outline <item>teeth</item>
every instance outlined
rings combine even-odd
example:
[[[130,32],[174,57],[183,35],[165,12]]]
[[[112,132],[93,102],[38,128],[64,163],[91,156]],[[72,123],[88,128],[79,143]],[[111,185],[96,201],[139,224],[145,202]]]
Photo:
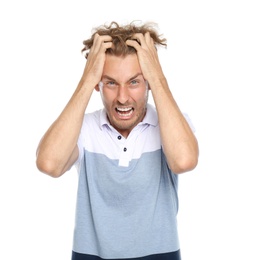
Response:
[[[132,108],[126,108],[118,107],[117,110],[119,111],[126,112],[132,110]]]
[[[116,110],[119,115],[123,117],[127,117],[131,115],[133,113],[133,109],[130,107],[128,108],[124,107],[126,108],[120,107],[119,106]]]
[[[133,109],[132,111],[131,109],[129,113],[122,113],[118,112],[119,115],[123,117],[127,117],[131,115],[133,113]]]

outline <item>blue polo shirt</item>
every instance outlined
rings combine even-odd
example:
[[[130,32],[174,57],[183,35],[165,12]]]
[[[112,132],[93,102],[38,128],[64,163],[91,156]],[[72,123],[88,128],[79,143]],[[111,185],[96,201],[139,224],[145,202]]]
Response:
[[[83,124],[78,142],[79,152],[79,157],[76,163],[79,175],[75,225],[73,245],[73,254],[83,255],[83,259],[91,259],[87,256],[96,256],[104,259],[137,258],[142,258],[150,255],[165,254],[179,250],[179,244],[177,228],[177,221],[178,201],[177,190],[178,176],[172,173],[167,164],[162,148],[157,114],[155,108],[148,104],[146,116],[131,132],[126,139],[110,125],[104,109],[85,115]]]

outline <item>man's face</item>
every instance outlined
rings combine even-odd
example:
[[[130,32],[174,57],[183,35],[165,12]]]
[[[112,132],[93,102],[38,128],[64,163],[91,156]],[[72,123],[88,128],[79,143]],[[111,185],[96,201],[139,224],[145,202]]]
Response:
[[[109,121],[114,128],[120,132],[123,136],[127,137],[130,132],[138,123],[142,121],[145,115],[148,96],[148,88],[142,74],[138,59],[136,53],[125,57],[118,57],[110,55],[106,55],[106,59],[101,81],[102,83],[100,89],[103,103],[107,113]]]

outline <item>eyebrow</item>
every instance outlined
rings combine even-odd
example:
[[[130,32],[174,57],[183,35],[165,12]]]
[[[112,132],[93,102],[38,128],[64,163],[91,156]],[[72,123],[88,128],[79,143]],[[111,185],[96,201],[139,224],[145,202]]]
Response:
[[[136,78],[141,75],[143,76],[142,73],[138,73],[136,74],[127,80],[127,82],[132,80]],[[106,79],[118,82],[115,80],[115,79],[107,75],[103,75],[102,78],[102,79]]]

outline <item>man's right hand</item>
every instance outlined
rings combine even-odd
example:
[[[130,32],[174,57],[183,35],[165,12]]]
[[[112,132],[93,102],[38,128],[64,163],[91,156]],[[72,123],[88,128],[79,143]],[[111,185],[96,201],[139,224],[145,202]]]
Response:
[[[95,34],[94,39],[93,45],[90,50],[88,56],[87,61],[82,78],[82,80],[89,83],[93,82],[95,87],[100,81],[102,76],[102,74],[104,65],[106,57],[106,50],[113,47],[112,39],[111,36],[106,35],[100,36],[99,34]]]

